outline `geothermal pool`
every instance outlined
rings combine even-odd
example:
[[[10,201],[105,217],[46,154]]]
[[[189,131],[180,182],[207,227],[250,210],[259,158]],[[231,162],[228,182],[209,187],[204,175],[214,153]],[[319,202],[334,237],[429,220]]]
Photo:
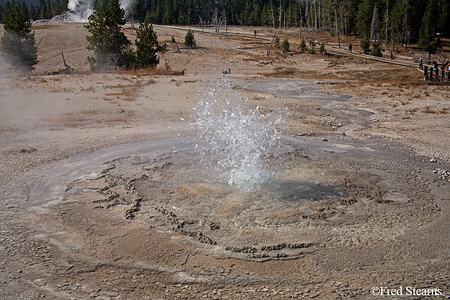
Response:
[[[364,140],[334,137],[322,138],[283,135],[282,122],[285,112],[261,113],[258,107],[250,107],[226,83],[206,92],[193,111],[193,119],[185,122],[200,132],[196,135],[121,145],[65,160],[46,167],[40,183],[33,187],[30,202],[30,214],[38,213],[42,218],[48,218],[57,211],[62,232],[79,232],[120,221],[121,230],[156,232],[164,237],[187,243],[198,251],[217,258],[234,258],[251,261],[284,260],[304,257],[325,248],[340,247],[354,247],[391,242],[408,230],[424,226],[440,215],[440,209],[432,202],[433,194],[427,183],[434,175],[427,161],[409,155],[400,145],[375,138]],[[73,248],[81,248],[88,246],[82,237]],[[129,248],[139,247],[139,240],[127,241]],[[95,256],[84,259],[92,260],[101,259]]]

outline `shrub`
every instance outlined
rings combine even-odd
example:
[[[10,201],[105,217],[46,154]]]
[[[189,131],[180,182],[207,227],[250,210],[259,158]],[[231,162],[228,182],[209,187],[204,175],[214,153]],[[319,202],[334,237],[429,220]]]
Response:
[[[174,36],[171,36],[171,41],[172,43],[176,43]]]
[[[284,39],[282,45],[281,44],[281,48],[284,52],[288,52],[289,50],[290,45],[288,39]]]
[[[370,53],[370,55],[375,56],[382,57],[381,47],[381,43],[379,42],[374,42],[372,45],[372,49]]]
[[[305,52],[306,48],[306,43],[304,39],[303,38],[300,44],[300,48],[302,52]]]
[[[134,69],[139,68],[139,65],[137,57],[136,52],[131,49],[126,49],[120,57],[118,61],[118,65],[128,69]]]
[[[280,41],[279,37],[275,37],[274,42],[274,46],[277,48],[281,47],[280,46]]]
[[[325,47],[324,42],[322,42],[319,50],[320,53],[324,53],[325,51]]]
[[[189,29],[185,37],[185,41],[184,44],[188,47],[192,47],[196,44],[195,42],[194,33]]]
[[[315,50],[314,46],[312,47],[308,50],[308,54],[315,54],[316,53]]]
[[[362,49],[364,53],[365,54],[369,53],[370,46],[370,42],[369,38],[365,37],[363,37],[360,42],[360,46]]]

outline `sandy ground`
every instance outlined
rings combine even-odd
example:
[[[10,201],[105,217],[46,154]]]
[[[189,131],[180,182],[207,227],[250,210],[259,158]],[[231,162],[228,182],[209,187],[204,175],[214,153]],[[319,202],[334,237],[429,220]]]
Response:
[[[187,29],[156,26],[160,41],[168,43],[170,50],[162,56],[158,69],[97,74],[89,73],[85,37],[87,33],[82,24],[55,24],[35,24],[39,63],[31,80],[7,70],[3,63],[0,81],[0,204],[0,295],[2,299],[306,299],[379,299],[373,292],[380,292],[392,299],[408,296],[419,298],[446,299],[450,298],[450,226],[449,143],[450,86],[421,85],[421,74],[417,69],[386,64],[349,56],[341,57],[295,53],[298,31],[280,32],[292,41],[292,53],[284,55],[275,50],[267,57],[272,30],[258,27],[258,37],[252,37],[254,28],[229,28],[230,33],[248,34],[247,37],[196,32],[197,49],[186,49],[182,44]],[[307,178],[316,192],[298,197],[308,205],[280,201],[251,203],[240,201],[233,191],[192,181],[183,184],[179,178],[189,160],[181,149],[189,148],[196,131],[190,124],[193,108],[201,95],[226,77],[241,98],[248,98],[250,107],[259,106],[262,111],[285,111],[284,136],[291,148],[282,159],[294,167],[283,176],[295,183],[298,178]],[[76,73],[68,75],[50,74],[64,67],[60,51]],[[108,205],[108,190],[118,194],[124,202]],[[289,196],[303,193],[294,184],[281,187],[292,191]],[[309,32],[311,37],[331,42],[331,38]],[[422,54],[406,52],[400,54],[409,60]],[[279,251],[262,247],[284,244]],[[230,68],[231,74],[224,76],[221,70]],[[218,244],[206,242],[203,233]],[[242,249],[257,248],[252,255]],[[127,28],[127,33],[133,40],[133,29]],[[170,41],[173,35],[181,51]],[[186,155],[202,156],[189,150]],[[210,203],[216,199],[226,199],[220,203]],[[132,211],[133,218],[125,218]]]

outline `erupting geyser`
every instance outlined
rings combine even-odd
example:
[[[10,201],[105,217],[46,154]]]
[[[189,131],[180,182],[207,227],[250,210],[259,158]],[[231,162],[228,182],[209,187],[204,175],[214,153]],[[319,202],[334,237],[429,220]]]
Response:
[[[78,0],[69,0],[67,7],[69,9],[70,13],[70,21],[77,22],[87,22],[89,16],[93,11],[93,7],[94,1],[92,0],[86,0],[82,1]]]
[[[94,0],[69,0],[67,7],[70,13],[68,14],[70,21],[75,22],[87,22],[89,16],[93,11],[93,6],[95,2]],[[132,9],[132,5],[135,0],[120,0],[120,4],[122,9],[124,9],[125,13],[125,18],[131,15]]]
[[[248,108],[248,99],[241,98],[228,81],[224,79],[201,96],[202,98],[194,109],[193,123],[200,131],[200,135],[197,141],[197,148],[203,153],[202,162],[210,179],[221,181],[245,191],[251,191],[259,188],[270,179],[271,173],[266,166],[269,155],[279,143],[281,116],[273,113],[261,113],[260,108]]]

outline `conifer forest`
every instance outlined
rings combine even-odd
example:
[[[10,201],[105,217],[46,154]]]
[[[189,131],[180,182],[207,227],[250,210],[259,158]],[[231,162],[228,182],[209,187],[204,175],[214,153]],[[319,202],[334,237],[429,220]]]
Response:
[[[358,35],[372,40],[402,42],[408,43],[420,41],[421,36],[450,37],[450,0],[274,0],[134,0],[132,13],[127,14],[127,18],[136,21],[142,21],[147,17],[154,24],[202,25],[206,26],[225,25],[287,27],[299,27],[312,30],[325,30],[336,36]],[[33,20],[40,19],[49,19],[53,16],[60,14],[66,10],[68,0],[40,0],[34,5],[23,1],[19,3],[26,16]],[[9,1],[0,6],[0,16],[8,9]],[[99,0],[104,8],[109,0]]]

